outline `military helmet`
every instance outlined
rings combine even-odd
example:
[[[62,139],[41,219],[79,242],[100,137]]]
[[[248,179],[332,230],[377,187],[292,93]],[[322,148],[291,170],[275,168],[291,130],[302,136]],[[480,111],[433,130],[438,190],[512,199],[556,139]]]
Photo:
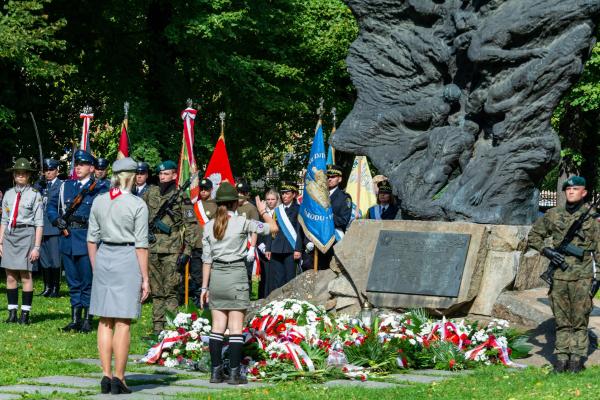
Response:
[[[239,196],[235,188],[228,182],[222,182],[216,192],[215,200],[217,203],[235,201],[239,200]]]
[[[14,164],[12,168],[7,169],[7,171],[25,171],[34,172],[37,170],[32,167],[30,162],[26,158],[20,157],[22,158],[17,159]]]

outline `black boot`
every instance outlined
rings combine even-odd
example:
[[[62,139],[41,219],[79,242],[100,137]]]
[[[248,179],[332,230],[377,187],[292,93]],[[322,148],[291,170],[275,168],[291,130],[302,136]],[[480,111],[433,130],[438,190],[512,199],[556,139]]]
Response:
[[[71,307],[72,315],[72,319],[70,323],[63,328],[61,329],[66,332],[73,331],[78,331],[81,327],[81,316],[82,308],[80,307]]]
[[[21,315],[19,320],[18,323],[24,325],[28,325],[30,324],[30,320],[29,315],[30,312],[25,310],[21,310]]]
[[[562,373],[566,371],[567,371],[568,365],[568,360],[558,360],[554,365],[553,373]]]
[[[7,323],[17,323],[17,309],[10,309],[12,310],[8,310],[8,318],[4,321]]]
[[[220,366],[214,367],[212,368],[211,372],[210,383],[222,383],[225,379],[223,368],[223,365],[218,365]]]
[[[235,367],[230,369],[230,376],[228,380],[227,381],[228,384],[233,385],[247,384],[248,382],[246,376],[242,375],[240,367]]]
[[[44,289],[39,295],[44,297],[48,297],[52,291],[52,284],[51,273],[50,269],[46,268],[41,268],[41,271],[44,284]]]
[[[47,297],[56,298],[60,297],[60,289],[61,273],[61,269],[59,268],[51,268],[50,270],[51,286],[51,291]]]
[[[573,373],[578,373],[584,370],[585,368],[584,363],[585,363],[583,358],[581,357],[573,357],[569,360],[568,365],[568,370]]]
[[[80,333],[90,333],[92,330],[92,326],[93,316],[89,314],[89,308],[85,307],[83,309],[82,321],[81,326],[79,330]]]

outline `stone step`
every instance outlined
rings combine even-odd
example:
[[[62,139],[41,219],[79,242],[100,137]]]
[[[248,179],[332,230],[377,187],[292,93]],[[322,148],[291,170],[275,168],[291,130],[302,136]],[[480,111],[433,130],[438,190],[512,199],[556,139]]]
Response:
[[[407,386],[388,382],[371,381],[349,380],[332,380],[324,383],[324,386],[331,387],[360,387],[372,389],[380,389],[387,388],[402,387]]]
[[[209,388],[214,389],[227,389],[238,388],[251,389],[260,387],[271,386],[270,384],[262,382],[255,382],[249,381],[249,383],[245,385],[241,385],[237,386],[230,385],[225,382],[218,384],[210,383],[208,378],[202,379],[198,378],[196,379],[179,380],[172,383],[172,385],[181,386],[200,386]]]
[[[434,382],[442,381],[448,378],[444,376],[422,375],[414,373],[406,373],[404,374],[393,374],[388,376],[395,380],[400,382],[419,383],[423,383],[428,384]]]
[[[80,388],[99,388],[100,384],[100,379],[82,377],[74,376],[45,376],[47,377],[36,378],[31,380],[31,382],[35,382],[37,384],[60,385],[73,387]]]

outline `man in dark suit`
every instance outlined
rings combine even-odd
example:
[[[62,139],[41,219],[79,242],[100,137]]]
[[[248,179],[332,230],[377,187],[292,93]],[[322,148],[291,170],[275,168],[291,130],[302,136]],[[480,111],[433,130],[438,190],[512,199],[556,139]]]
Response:
[[[298,220],[299,208],[296,198],[298,192],[298,188],[295,183],[282,183],[280,190],[282,202],[275,210],[275,218],[280,231],[274,235],[268,235],[265,242],[265,256],[269,261],[266,273],[265,298],[274,290],[284,285],[295,277],[297,273],[297,265],[302,256],[303,238],[301,227]]]
[[[38,262],[44,283],[44,290],[40,295],[47,297],[58,297],[59,295],[61,272],[61,258],[59,244],[59,229],[53,226],[48,218],[48,199],[53,196],[58,196],[62,180],[58,179],[59,167],[59,161],[48,158],[43,160],[43,165],[44,177],[35,186],[41,193],[44,205],[44,223],[42,244],[40,250],[40,257]]]
[[[395,219],[399,209],[395,202],[391,185],[388,181],[383,181],[378,184],[377,206],[376,204],[368,209],[366,219],[382,220],[391,220]]]

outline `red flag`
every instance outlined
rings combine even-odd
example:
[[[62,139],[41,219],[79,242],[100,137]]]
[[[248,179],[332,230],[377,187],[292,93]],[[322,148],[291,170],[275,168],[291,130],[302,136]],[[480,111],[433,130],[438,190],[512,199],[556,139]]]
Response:
[[[214,197],[221,182],[227,181],[233,185],[235,185],[235,183],[231,169],[227,152],[223,135],[221,135],[218,140],[205,172],[205,177],[211,180],[213,184],[212,197]]]
[[[127,157],[129,157],[128,142],[127,127],[127,119],[124,119],[122,126],[121,134],[119,142],[119,147],[117,157],[117,159],[121,159]]]

